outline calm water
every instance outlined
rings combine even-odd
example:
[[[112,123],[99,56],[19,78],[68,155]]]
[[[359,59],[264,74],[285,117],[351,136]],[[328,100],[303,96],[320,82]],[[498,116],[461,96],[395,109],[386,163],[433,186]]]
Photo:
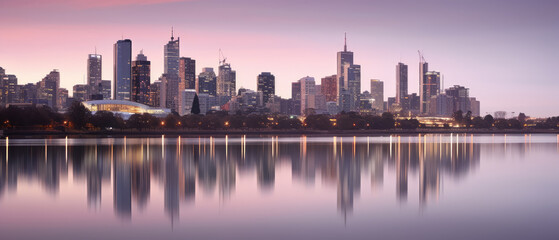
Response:
[[[366,137],[252,137],[152,138],[0,140],[0,239],[267,239],[559,239],[559,135],[430,135]]]

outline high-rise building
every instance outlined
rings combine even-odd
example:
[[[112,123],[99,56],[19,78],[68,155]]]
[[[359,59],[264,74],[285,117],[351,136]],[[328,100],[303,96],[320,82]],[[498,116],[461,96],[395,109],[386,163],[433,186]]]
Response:
[[[104,100],[112,99],[111,98],[111,81],[109,80],[102,80],[101,83],[101,87],[100,94],[102,94]]]
[[[455,104],[454,97],[453,97],[446,94],[439,94],[431,97],[428,106],[429,114],[430,116],[451,117],[454,112],[454,102]]]
[[[188,89],[196,89],[196,72],[195,70],[196,66],[196,62],[194,59],[182,57],[179,61],[179,74],[181,81],[181,90]]]
[[[151,84],[150,85],[150,105],[154,107],[163,107],[164,109],[164,103],[162,106],[161,101],[161,86],[162,84],[160,80],[158,80]]]
[[[321,91],[323,95],[324,95],[327,102],[336,101],[337,97],[337,76],[335,75],[331,75],[333,76],[328,76],[321,79]]]
[[[292,83],[292,89],[291,87],[292,93],[291,92],[292,98],[292,106],[289,108],[292,110],[290,114],[297,115],[301,113],[301,83],[298,81]]]
[[[436,94],[429,95],[425,95],[425,92],[429,92],[427,88],[431,85],[425,85],[427,81],[426,75],[428,71],[428,64],[425,60],[421,54],[420,53],[419,72],[419,84],[420,106],[420,113],[426,113],[428,112],[427,107],[428,103],[430,100],[431,96],[436,95]]]
[[[18,101],[17,83],[18,81],[16,76],[14,75],[9,75],[11,74],[5,75],[1,76],[0,77],[0,88],[2,92],[0,96],[2,96],[1,100],[3,104],[12,103],[17,103]]]
[[[137,56],[135,61],[132,62],[132,73],[131,84],[132,90],[131,101],[132,101],[148,105],[150,102],[150,95],[149,88],[151,79],[150,76],[151,69],[151,65],[150,61],[148,61],[146,56],[141,51]]]
[[[348,93],[350,97],[349,99],[350,111],[356,111],[359,109],[361,82],[361,69],[360,65],[355,65],[347,63],[344,66],[344,76],[343,78],[346,83],[344,84]]]
[[[177,40],[174,40],[173,30],[172,32],[171,39],[164,47],[164,74],[172,74],[179,75],[179,61],[180,49],[179,45],[180,41],[180,38],[177,38]]]
[[[299,80],[301,89],[301,115],[305,115],[306,111],[308,111],[308,109],[314,109],[315,107],[315,79],[312,77],[307,76],[307,77],[302,78]]]
[[[42,100],[41,102],[43,102],[52,108],[57,109],[58,90],[60,85],[60,73],[55,69],[48,74],[39,82],[38,87],[38,98]]]
[[[37,103],[38,89],[37,85],[36,85],[32,83],[27,83],[29,84],[22,85],[20,91],[20,98],[22,99],[22,103]]]
[[[405,105],[403,103],[403,99],[407,97],[408,93],[408,67],[406,64],[402,63],[399,62],[396,66],[396,103],[400,104],[401,106]]]
[[[470,103],[472,115],[473,117],[480,116],[480,101],[476,100],[476,99],[477,98],[474,97],[470,98]]]
[[[218,97],[224,96],[231,97],[236,95],[236,71],[232,70],[230,64],[223,62],[223,64],[219,66],[217,80],[216,92],[217,90],[216,96],[220,96]]]
[[[162,108],[168,108],[174,111],[178,111],[179,103],[179,85],[180,79],[178,75],[174,74],[163,74],[159,79],[161,82],[160,96],[161,100]]]
[[[181,96],[181,101],[179,111],[178,110],[179,115],[186,115],[191,113],[192,106],[194,99],[196,95],[196,91],[193,89],[186,89],[180,94]]]
[[[344,90],[348,90],[347,81],[343,78],[345,78],[345,66],[346,64],[353,65],[353,52],[349,51],[347,51],[347,38],[344,38],[344,50],[337,53],[337,101],[339,106],[343,106],[344,104],[340,101],[342,100],[341,95],[344,94]]]
[[[113,96],[115,100],[131,100],[131,76],[132,42],[128,39],[116,41],[118,42],[114,44],[114,79]]]
[[[429,103],[432,96],[437,96],[435,95],[439,94],[440,88],[440,72],[430,71],[426,72],[423,78],[423,81],[420,88],[420,96],[421,100],[420,111],[422,113],[430,113],[429,108]]]
[[[273,75],[269,72],[262,72],[257,78],[257,91],[261,91],[263,94],[263,98],[264,104],[268,103],[270,98],[272,98],[275,94],[275,76]]]
[[[212,68],[206,67],[208,68],[203,68],[202,72],[199,75],[197,81],[197,92],[199,95],[203,93],[208,94],[212,96],[216,96],[216,77],[215,73]]]
[[[450,97],[454,98],[454,101],[453,112],[460,111],[464,112],[462,113],[466,113],[471,110],[469,94],[469,89],[462,86],[456,85],[454,86],[449,88],[445,90],[446,95],[450,96]]]
[[[82,84],[77,84],[73,86],[73,97],[74,101],[83,102],[81,101],[85,101],[89,100],[88,95],[90,91],[90,85]]]
[[[60,107],[58,108],[64,109],[68,107],[68,90],[64,88],[59,88],[58,90],[57,101],[57,105]]]
[[[91,99],[90,95],[94,95],[103,94],[101,93],[102,69],[102,56],[98,54],[90,54],[88,55],[87,66],[87,83],[89,86],[90,92],[88,95],[87,100]]]
[[[375,109],[379,111],[383,111],[384,107],[384,86],[383,82],[377,79],[371,79],[370,84],[370,93],[373,100],[372,107]]]

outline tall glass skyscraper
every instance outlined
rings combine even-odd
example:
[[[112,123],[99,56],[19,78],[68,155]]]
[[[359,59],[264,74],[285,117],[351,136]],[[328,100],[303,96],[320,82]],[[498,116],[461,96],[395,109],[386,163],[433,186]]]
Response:
[[[337,53],[337,96],[338,106],[342,106],[344,104],[341,102],[342,98],[340,96],[346,91],[348,90],[347,82],[344,78],[345,74],[345,69],[344,69],[346,64],[353,65],[353,52],[349,51],[347,51],[347,42],[348,41],[344,40],[344,50]]]
[[[408,95],[408,67],[406,64],[402,63],[398,63],[396,66],[396,103],[402,104],[402,100]]]
[[[268,103],[269,99],[273,97],[275,94],[275,76],[273,75],[269,72],[262,72],[257,78],[257,91],[259,91],[263,92],[263,100],[264,104]]]
[[[89,54],[88,56],[87,67],[87,84],[89,85],[89,89],[90,91],[87,95],[87,100],[91,99],[91,95],[94,95],[101,94],[101,90],[102,72],[102,56],[98,54]]]
[[[428,63],[424,60],[422,56],[420,56],[419,71],[419,83],[420,105],[420,113],[427,113],[428,111],[427,106],[430,100],[431,96],[432,95],[426,95],[427,92],[431,92],[427,89],[430,86],[426,85],[427,81],[426,73],[428,72]]]
[[[135,61],[132,62],[132,78],[131,82],[132,88],[132,92],[131,101],[132,101],[148,105],[150,104],[150,95],[149,91],[150,81],[150,69],[151,71],[150,61],[148,61],[146,56],[141,52],[137,56]]]
[[[219,66],[219,70],[217,80],[217,96],[226,96],[230,97],[236,95],[236,72],[231,68],[230,64],[226,63],[223,63],[223,64]]]
[[[164,47],[164,73],[170,75],[170,74],[174,74],[179,75],[179,62],[180,48],[179,46],[180,38],[177,38],[177,40],[174,40],[174,37],[172,33],[171,39]]]
[[[183,88],[182,90],[187,89],[195,89],[196,87],[196,72],[195,70],[196,66],[196,62],[195,60],[190,58],[182,57],[179,61],[179,74]]]
[[[197,92],[199,94],[208,94],[212,96],[216,96],[216,77],[215,73],[212,68],[203,68],[202,74],[201,72],[198,77]]]
[[[116,41],[118,42],[114,44],[114,81],[113,96],[115,100],[131,100],[131,60],[132,42],[128,39]]]

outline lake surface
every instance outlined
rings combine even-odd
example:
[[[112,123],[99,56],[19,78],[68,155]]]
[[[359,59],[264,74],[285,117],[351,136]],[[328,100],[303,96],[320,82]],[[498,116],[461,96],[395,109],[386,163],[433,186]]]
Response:
[[[544,134],[510,135],[431,134],[424,135],[297,137],[272,136],[183,137],[77,139],[0,139],[0,239],[559,239],[559,135]]]

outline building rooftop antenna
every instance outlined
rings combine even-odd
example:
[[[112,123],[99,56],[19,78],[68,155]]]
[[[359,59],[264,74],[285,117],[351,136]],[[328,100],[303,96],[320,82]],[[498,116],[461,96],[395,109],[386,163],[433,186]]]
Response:
[[[172,25],[171,34],[171,41],[175,40],[174,39],[174,29]]]
[[[347,50],[347,34],[345,31],[344,36],[344,52],[348,51]]]

